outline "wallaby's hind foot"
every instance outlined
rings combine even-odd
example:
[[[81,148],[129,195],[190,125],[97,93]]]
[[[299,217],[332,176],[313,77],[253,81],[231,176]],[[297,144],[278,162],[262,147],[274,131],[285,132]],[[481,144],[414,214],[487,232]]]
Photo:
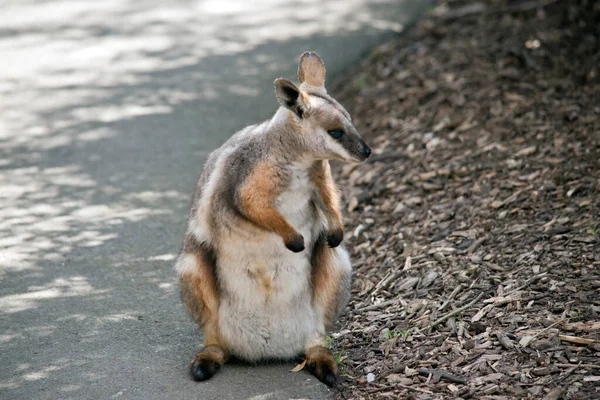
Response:
[[[329,386],[333,386],[336,384],[338,368],[336,363],[330,351],[326,348],[322,346],[313,346],[305,351],[306,363],[307,369],[322,382]]]
[[[208,345],[199,352],[192,361],[190,370],[192,378],[196,381],[202,381],[210,379],[220,368],[225,361],[226,355],[223,349],[217,345]]]

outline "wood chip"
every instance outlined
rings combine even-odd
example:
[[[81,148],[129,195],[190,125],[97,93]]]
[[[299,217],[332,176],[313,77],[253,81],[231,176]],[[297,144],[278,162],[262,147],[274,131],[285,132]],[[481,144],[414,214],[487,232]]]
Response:
[[[493,332],[498,339],[501,345],[507,350],[511,350],[515,348],[514,342],[510,339],[508,337],[504,332],[500,331],[495,331],[497,332]]]
[[[481,320],[494,306],[493,304],[489,304],[480,309],[471,319],[471,322],[477,322]]]
[[[433,383],[437,383],[441,380],[447,380],[455,383],[466,384],[466,379],[449,373],[449,372],[437,369],[432,370],[424,369],[420,369],[416,371],[423,376],[432,376]]]
[[[357,198],[355,197],[353,197],[350,201],[347,208],[348,212],[353,212],[357,207],[359,203]]]
[[[583,338],[575,337],[576,336],[565,335],[559,334],[558,337],[561,340],[566,341],[572,343],[587,345],[600,343],[600,340]]]
[[[563,393],[563,389],[561,387],[557,387],[553,389],[545,396],[544,396],[543,400],[558,400],[562,394]]]
[[[460,390],[456,385],[452,384],[448,384],[447,389],[454,394],[458,393]]]
[[[479,386],[485,383],[497,381],[505,377],[505,375],[501,373],[494,373],[489,375],[481,376],[477,377],[472,380],[472,382],[475,386]]]
[[[528,346],[535,337],[530,335],[525,335],[520,339],[519,344],[523,348]]]
[[[586,321],[587,322],[568,323],[561,325],[562,329],[569,331],[582,332],[588,332],[600,330],[600,322]]]
[[[563,368],[573,368],[592,369],[600,369],[600,365],[588,364],[573,364],[557,363],[556,366]]]
[[[537,148],[536,144],[532,146],[530,146],[518,151],[515,155],[516,157],[527,156],[528,156],[536,152]]]

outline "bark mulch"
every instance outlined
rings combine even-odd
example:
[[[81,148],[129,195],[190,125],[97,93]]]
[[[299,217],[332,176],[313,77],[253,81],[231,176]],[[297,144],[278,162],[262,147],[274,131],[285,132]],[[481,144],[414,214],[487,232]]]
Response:
[[[375,150],[368,164],[337,167],[338,181],[345,196],[346,245],[352,253],[355,269],[352,298],[346,315],[330,340],[342,372],[338,397],[346,399],[600,399],[600,4],[590,1],[444,1],[404,37],[381,47],[334,92],[351,113],[358,128]]]

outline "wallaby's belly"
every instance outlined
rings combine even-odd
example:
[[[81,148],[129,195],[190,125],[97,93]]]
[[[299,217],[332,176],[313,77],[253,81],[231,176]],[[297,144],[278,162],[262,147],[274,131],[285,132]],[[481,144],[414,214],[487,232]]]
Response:
[[[311,254],[314,241],[319,229],[319,222],[308,201],[289,212],[281,211],[289,222],[302,234],[305,240],[306,249],[299,253],[293,253],[284,246],[280,237],[271,233],[262,233],[233,230],[226,235],[218,259],[221,294],[219,316],[219,328],[228,348],[232,354],[250,361],[267,358],[288,358],[299,354],[311,340],[317,330],[317,319],[312,306],[311,273]]]

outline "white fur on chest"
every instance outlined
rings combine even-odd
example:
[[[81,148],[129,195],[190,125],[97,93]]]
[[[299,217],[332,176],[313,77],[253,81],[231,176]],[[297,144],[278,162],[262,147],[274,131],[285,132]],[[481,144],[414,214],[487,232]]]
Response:
[[[288,187],[276,200],[276,206],[278,210],[294,228],[303,235],[306,243],[310,243],[312,238],[312,229],[315,222],[311,204],[311,200],[314,194],[315,188],[314,184],[310,181],[309,166],[298,162],[290,167]]]
[[[316,332],[322,330],[312,307],[311,274],[311,264],[310,255],[313,243],[322,223],[311,202],[315,189],[309,178],[308,168],[302,165],[292,167],[288,187],[276,200],[277,209],[295,229],[303,235],[307,249],[299,253],[293,253],[285,247],[280,236],[266,232],[248,234],[241,226],[239,231],[233,230],[224,236],[219,254],[219,279],[225,293],[220,306],[219,319],[221,332],[233,354],[251,360],[292,357],[301,352]]]

